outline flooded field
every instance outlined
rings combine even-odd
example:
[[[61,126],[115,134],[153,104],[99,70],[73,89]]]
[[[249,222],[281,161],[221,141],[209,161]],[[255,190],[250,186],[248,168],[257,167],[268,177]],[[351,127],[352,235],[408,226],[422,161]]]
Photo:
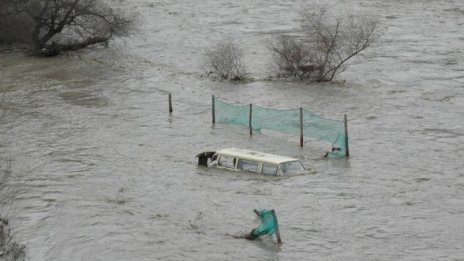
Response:
[[[107,48],[89,49],[50,59],[28,57],[16,52],[0,52],[0,159],[2,163],[12,159],[12,168],[19,191],[11,210],[17,240],[27,246],[27,260],[453,260],[464,260],[464,120],[464,6],[459,0],[328,1],[328,6],[337,5],[349,10],[366,12],[379,17],[384,34],[379,43],[355,59],[335,83],[319,84],[260,80],[269,76],[269,54],[265,44],[274,33],[298,27],[298,10],[309,1],[244,0],[234,1],[136,0],[119,2],[123,7],[138,14],[139,28],[131,37],[117,39]],[[299,148],[299,138],[264,132],[250,137],[246,128],[211,123],[211,98],[213,94],[229,102],[279,108],[305,108],[323,116],[341,120],[344,114],[348,114],[351,158],[338,160],[321,158],[331,145],[306,139],[304,148]],[[200,151],[226,147],[246,148],[295,157],[315,169],[314,175],[275,179],[197,167],[195,155]],[[205,50],[223,37],[231,37],[242,42],[251,74],[258,80],[245,84],[214,81],[202,77]],[[278,216],[283,244],[279,246],[268,239],[249,241],[230,236],[248,232],[258,224],[253,208],[274,208]],[[174,113],[168,114],[167,94],[172,92]]]

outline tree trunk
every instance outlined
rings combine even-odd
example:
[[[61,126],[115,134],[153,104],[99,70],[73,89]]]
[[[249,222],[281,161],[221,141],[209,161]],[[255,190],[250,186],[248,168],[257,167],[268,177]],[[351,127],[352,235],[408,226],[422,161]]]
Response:
[[[34,48],[34,52],[37,52],[44,48],[45,46],[40,43],[40,35],[39,37],[40,31],[40,25],[35,21],[36,24],[33,30],[32,35],[32,43]]]
[[[54,43],[50,45],[46,46],[44,44],[44,48],[37,50],[36,55],[41,56],[48,57],[55,56],[59,54],[64,51],[74,51],[85,48],[86,47],[90,45],[101,43],[107,43],[111,37],[112,36],[107,36],[109,37],[94,37],[88,38],[81,42],[72,43],[68,44],[56,44]]]

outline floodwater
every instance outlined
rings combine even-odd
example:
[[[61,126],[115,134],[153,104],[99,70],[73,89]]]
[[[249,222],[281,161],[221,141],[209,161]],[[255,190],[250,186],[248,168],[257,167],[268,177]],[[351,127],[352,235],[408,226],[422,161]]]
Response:
[[[136,0],[119,2],[125,10],[137,13],[139,28],[131,37],[117,39],[107,48],[90,49],[51,59],[31,58],[15,52],[0,53],[0,160],[12,160],[13,182],[19,189],[9,211],[18,241],[27,246],[27,260],[453,260],[464,260],[464,4],[456,0],[363,0],[323,1],[330,6],[337,5],[344,10],[365,12],[379,17],[384,33],[378,44],[358,57],[334,83],[318,84],[260,80],[269,76],[267,42],[272,34],[297,27],[298,10],[309,1],[245,0],[233,1]],[[348,114],[351,156],[348,160],[320,159],[331,145],[306,139],[304,148],[299,148],[299,138],[263,132],[250,137],[245,127],[211,124],[211,98],[213,94],[230,102],[280,108],[302,107],[329,118],[339,119]],[[314,175],[275,179],[197,167],[195,155],[200,151],[226,147],[248,148],[300,158],[316,171]],[[257,80],[247,84],[235,84],[202,78],[204,51],[216,41],[228,37],[240,41],[245,48],[250,72]],[[274,208],[278,216],[283,244],[279,246],[267,238],[252,242],[232,237],[249,231],[258,225],[253,208]],[[167,101],[169,91],[173,98],[174,113],[169,114]]]

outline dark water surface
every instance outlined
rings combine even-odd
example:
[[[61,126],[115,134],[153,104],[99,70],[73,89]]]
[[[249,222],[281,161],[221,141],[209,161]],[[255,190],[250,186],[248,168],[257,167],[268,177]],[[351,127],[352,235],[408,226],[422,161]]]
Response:
[[[14,206],[16,237],[27,246],[28,260],[393,260],[464,260],[464,222],[464,5],[458,1],[379,1],[330,1],[329,5],[340,4],[348,10],[363,11],[379,16],[385,33],[379,44],[360,56],[335,83],[309,85],[301,83],[257,81],[244,85],[213,81],[201,77],[204,51],[216,41],[227,36],[241,41],[245,48],[250,71],[257,78],[268,76],[266,42],[273,32],[289,30],[297,26],[297,9],[308,1],[247,0],[233,1],[136,1],[122,2],[126,9],[140,13],[140,28],[131,39],[118,39],[108,48],[98,48],[51,59],[26,57],[18,53],[0,53],[0,159],[4,162],[12,158],[12,169],[21,185]],[[351,159],[347,160],[325,160],[320,158],[331,145],[308,139],[301,150],[298,138],[265,133],[249,137],[246,128],[211,123],[210,101],[212,93],[228,101],[279,108],[303,107],[330,118],[341,119],[346,112],[349,118]],[[278,179],[199,168],[194,157],[199,151],[225,147],[247,148],[296,157],[315,168],[317,174]],[[283,244],[278,246],[267,239],[254,242],[228,237],[249,231],[258,224],[253,208],[274,208],[278,215]],[[174,114],[167,114],[167,92],[173,94]]]

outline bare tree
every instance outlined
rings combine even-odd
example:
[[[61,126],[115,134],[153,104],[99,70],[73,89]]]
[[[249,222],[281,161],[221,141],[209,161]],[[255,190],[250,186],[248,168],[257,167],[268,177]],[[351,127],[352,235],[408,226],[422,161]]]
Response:
[[[54,55],[63,51],[80,49],[92,44],[101,43],[106,43],[115,35],[124,35],[129,31],[131,24],[131,20],[113,9],[102,0],[14,0],[8,7],[12,16],[19,14],[26,15],[33,25],[30,31],[30,36],[35,52],[42,55]]]
[[[378,20],[368,16],[359,16],[351,15],[343,17],[339,17],[332,15],[324,8],[319,7],[313,10],[307,10],[302,13],[302,18],[301,22],[302,34],[298,35],[282,35],[274,36],[269,48],[274,55],[274,60],[280,72],[285,76],[291,75],[303,80],[319,81],[320,82],[333,80],[335,76],[344,71],[347,61],[372,45],[379,38],[378,27]]]
[[[218,77],[223,80],[241,81],[245,80],[248,73],[245,65],[243,61],[244,54],[242,48],[236,43],[230,40],[225,40],[220,42],[215,46],[211,49],[206,52],[207,61],[206,70],[208,75],[212,75]]]
[[[30,43],[31,41],[30,36],[32,31],[31,29],[33,26],[33,21],[25,14],[16,12],[14,2],[10,0],[0,0],[0,44],[25,43]]]
[[[311,78],[310,75],[313,71],[305,69],[311,63],[307,60],[310,56],[310,48],[309,48],[295,36],[289,35],[277,35],[272,38],[268,48],[273,52],[275,61],[279,71],[280,71],[279,76],[288,77],[292,76],[300,79]]]

